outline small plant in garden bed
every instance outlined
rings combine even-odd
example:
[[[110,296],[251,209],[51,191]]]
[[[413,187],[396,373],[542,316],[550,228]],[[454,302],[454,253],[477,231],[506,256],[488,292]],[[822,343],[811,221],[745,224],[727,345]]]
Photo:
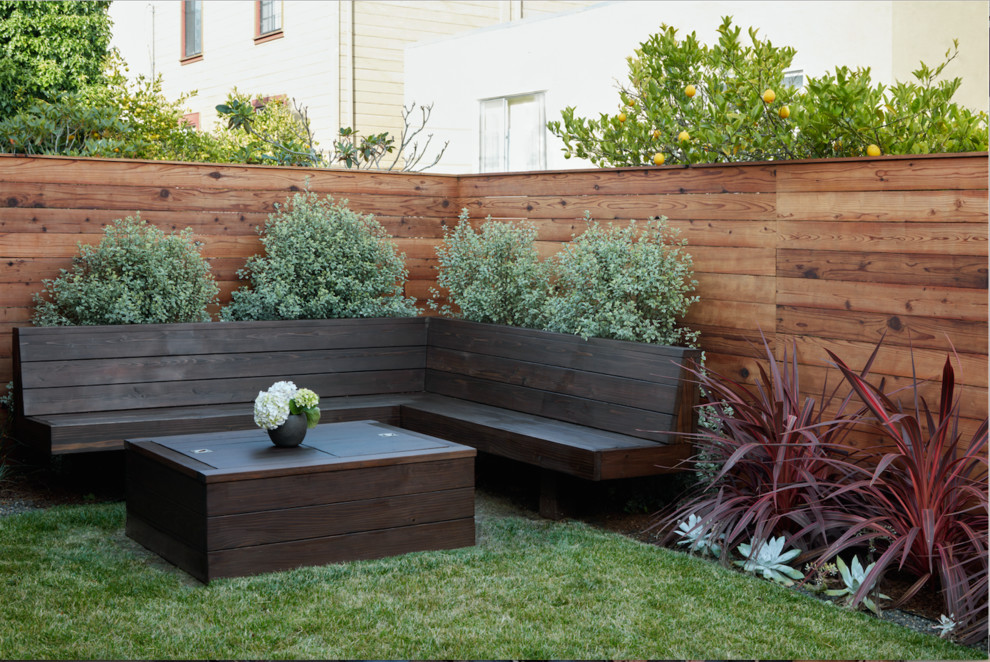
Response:
[[[943,367],[940,398],[935,414],[918,392],[918,381],[913,382],[913,410],[907,411],[851,369],[833,352],[828,353],[872,415],[874,427],[895,447],[868,466],[854,466],[836,457],[830,460],[835,466],[857,472],[832,495],[849,518],[850,528],[829,546],[828,555],[860,544],[863,536],[879,535],[890,540],[853,598],[856,603],[864,598],[871,584],[890,567],[905,568],[920,579],[902,599],[907,598],[931,580],[940,585],[946,608],[958,625],[954,635],[964,642],[980,641],[987,633],[988,520],[987,459],[988,422],[985,418],[969,440],[959,430],[959,402],[954,398],[955,376],[949,357]]]
[[[323,199],[312,193],[294,195],[285,206],[278,205],[263,229],[259,228],[266,254],[252,256],[238,276],[252,283],[233,292],[231,303],[220,311],[224,321],[253,320],[354,318],[412,316],[417,314],[414,299],[403,296],[403,288],[408,275],[403,254],[398,253],[385,229],[371,216],[357,214],[346,206],[346,201],[336,202],[329,196]]]
[[[839,470],[826,460],[833,451],[852,456],[859,452],[842,444],[851,429],[848,395],[840,401],[834,388],[830,393],[825,385],[820,399],[802,397],[796,352],[785,352],[779,363],[765,337],[762,350],[768,367],[761,365],[759,378],[752,387],[714,371],[687,366],[701,388],[712,427],[693,436],[697,454],[692,462],[700,472],[715,473],[699,492],[663,515],[656,526],[668,528],[696,513],[705,521],[699,534],[724,540],[722,560],[727,560],[729,551],[750,537],[765,539],[774,534],[788,534],[791,544],[822,545],[831,533],[845,531],[843,522],[820,518],[829,491],[826,486]],[[835,415],[826,416],[836,402]],[[664,541],[673,540],[669,533]]]
[[[851,607],[858,602],[854,599],[862,588],[869,592],[875,584],[875,580],[868,584],[866,578],[876,564],[872,563],[864,569],[858,557],[854,555],[851,563],[848,567],[841,557],[837,557],[835,564],[844,584],[843,588],[826,590],[825,595],[833,597],[846,597],[845,603]],[[878,605],[869,597],[863,597],[861,603],[879,616],[880,612]],[[890,597],[881,593],[876,593],[876,597],[889,600]]]
[[[804,573],[786,564],[801,554],[801,549],[794,549],[784,552],[785,538],[781,537],[764,540],[754,540],[749,543],[740,544],[737,549],[738,553],[743,556],[743,560],[735,561],[735,565],[742,567],[744,571],[760,575],[765,578],[787,586],[792,586],[795,580],[804,579]]]
[[[58,278],[44,281],[44,290],[35,296],[35,312],[31,322],[36,326],[95,325],[196,322],[211,321],[207,307],[216,303],[219,289],[210,271],[210,264],[200,255],[201,245],[193,239],[191,229],[169,235],[138,217],[114,221],[104,229],[104,237],[97,246],[79,244],[79,254],[73,261],[71,270],[62,269]]]

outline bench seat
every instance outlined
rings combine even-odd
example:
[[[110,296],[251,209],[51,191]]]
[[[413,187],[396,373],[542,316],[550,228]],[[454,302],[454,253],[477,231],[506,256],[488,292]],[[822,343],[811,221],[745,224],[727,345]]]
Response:
[[[434,394],[413,396],[401,406],[401,427],[472,446],[481,451],[592,481],[660,474],[680,470],[675,466],[690,455],[691,445],[682,443],[661,443],[627,435],[587,427],[540,416]]]
[[[541,468],[541,514],[555,509],[556,476],[567,475],[593,482],[674,472],[692,450],[683,434],[696,431],[698,391],[682,366],[700,356],[699,350],[593,338],[457,320],[423,318],[316,320],[14,329],[15,437],[51,454],[123,449],[125,439],[254,428],[253,402],[258,392],[283,379],[318,392],[323,422],[379,420]]]

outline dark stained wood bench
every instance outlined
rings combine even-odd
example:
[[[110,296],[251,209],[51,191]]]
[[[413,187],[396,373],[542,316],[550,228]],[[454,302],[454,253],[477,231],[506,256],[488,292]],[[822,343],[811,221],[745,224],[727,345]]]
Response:
[[[284,378],[320,393],[323,422],[372,419],[467,445],[543,469],[541,514],[558,516],[555,486],[559,473],[594,481],[668,473],[690,454],[690,443],[672,433],[695,432],[698,392],[679,364],[699,359],[700,351],[561,334],[439,318],[401,318],[82,327],[19,328],[14,330],[15,436],[53,454],[120,449],[129,438],[254,428],[252,405],[257,393]]]

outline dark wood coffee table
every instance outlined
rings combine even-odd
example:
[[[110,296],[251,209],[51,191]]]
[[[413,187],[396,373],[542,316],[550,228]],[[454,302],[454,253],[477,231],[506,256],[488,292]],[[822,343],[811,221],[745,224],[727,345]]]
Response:
[[[320,425],[309,431],[301,447],[276,448],[261,429],[127,440],[127,535],[201,581],[352,560],[377,558],[417,551],[455,548],[474,545],[474,449],[370,420]]]

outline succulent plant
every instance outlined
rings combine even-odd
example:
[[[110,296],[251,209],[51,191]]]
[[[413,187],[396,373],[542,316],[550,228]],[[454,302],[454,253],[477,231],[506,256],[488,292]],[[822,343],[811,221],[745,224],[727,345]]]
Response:
[[[682,539],[676,544],[681,545],[688,545],[688,551],[694,552],[709,553],[717,557],[721,552],[721,546],[713,541],[713,533],[703,533],[702,519],[692,512],[686,521],[681,521],[677,528],[677,533]],[[724,534],[720,534],[715,540],[724,540]]]
[[[788,566],[787,562],[801,554],[801,550],[796,548],[783,553],[785,538],[781,536],[763,541],[753,540],[749,543],[740,544],[736,549],[745,559],[741,561],[735,561],[736,565],[741,566],[745,571],[754,573],[787,586],[793,585],[795,581],[804,577],[800,570]]]
[[[859,591],[871,569],[875,566],[875,562],[864,568],[856,555],[848,567],[840,557],[836,557],[836,566],[845,585],[842,589],[827,590],[825,594],[833,597],[846,596],[845,605],[852,606],[855,594]],[[868,597],[864,597],[862,604],[879,616],[880,610],[876,603]],[[886,595],[877,593],[878,598],[891,599]]]

